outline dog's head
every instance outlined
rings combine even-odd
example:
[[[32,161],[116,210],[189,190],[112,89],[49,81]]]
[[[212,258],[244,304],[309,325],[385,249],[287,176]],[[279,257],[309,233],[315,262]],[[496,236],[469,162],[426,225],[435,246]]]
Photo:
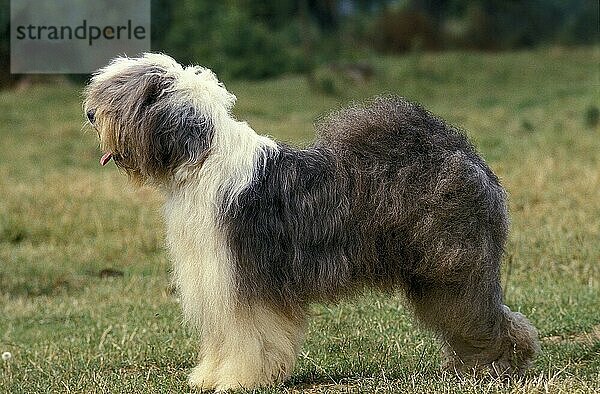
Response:
[[[228,115],[236,99],[217,79],[211,70],[197,66],[183,67],[168,56],[161,54],[146,54],[138,58],[119,57],[111,61],[109,65],[96,72],[85,90],[84,111],[90,123],[98,134],[103,155],[101,161],[102,166],[112,159],[137,183],[163,183],[181,166],[187,164],[201,164],[208,154],[216,125]]]

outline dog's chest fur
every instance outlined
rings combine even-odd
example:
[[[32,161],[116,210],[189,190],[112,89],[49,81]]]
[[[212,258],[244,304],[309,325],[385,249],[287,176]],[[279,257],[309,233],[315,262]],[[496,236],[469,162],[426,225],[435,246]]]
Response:
[[[207,321],[216,315],[209,311],[220,310],[231,313],[235,307],[235,281],[231,254],[226,233],[219,216],[252,181],[256,164],[264,154],[264,149],[276,146],[272,141],[247,131],[247,124],[231,123],[219,126],[230,130],[213,140],[211,154],[200,169],[180,170],[176,177],[184,182],[169,192],[164,210],[166,224],[168,249],[174,264],[174,280],[180,293],[181,302],[186,320],[197,326],[210,326],[226,324],[222,318],[217,321]]]
[[[164,211],[166,223],[168,249],[174,264],[174,279],[179,291],[185,319],[194,325],[200,326],[210,316],[205,311],[217,309],[228,310],[232,307],[231,302],[232,281],[231,264],[227,263],[230,258],[226,243],[225,236],[217,224],[217,185],[209,179],[198,179],[170,195],[166,202]]]

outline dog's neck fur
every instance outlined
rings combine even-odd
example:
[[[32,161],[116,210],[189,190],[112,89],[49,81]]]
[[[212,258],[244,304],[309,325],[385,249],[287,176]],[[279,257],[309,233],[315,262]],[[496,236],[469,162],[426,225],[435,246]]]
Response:
[[[278,144],[268,137],[257,134],[246,122],[238,121],[227,114],[223,114],[214,119],[216,132],[206,157],[201,163],[196,162],[184,165],[177,169],[173,175],[172,180],[162,186],[167,191],[167,196],[178,192],[187,187],[192,183],[202,182],[218,183],[221,195],[214,195],[214,203],[223,204],[224,207],[229,207],[240,193],[252,182],[257,170],[263,167],[268,156],[278,150]]]

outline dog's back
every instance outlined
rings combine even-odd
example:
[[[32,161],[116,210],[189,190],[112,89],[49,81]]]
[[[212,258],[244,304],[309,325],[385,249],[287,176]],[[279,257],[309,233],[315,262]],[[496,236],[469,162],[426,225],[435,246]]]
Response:
[[[391,289],[399,287],[409,292],[418,291],[423,281],[451,282],[464,275],[463,268],[473,269],[474,265],[489,264],[489,260],[499,261],[507,230],[507,217],[503,192],[496,177],[477,154],[464,135],[418,106],[396,97],[382,97],[362,105],[346,108],[324,118],[317,126],[318,138],[312,148],[300,150],[283,145],[271,155],[251,186],[237,198],[237,203],[224,216],[237,266],[238,287],[247,298],[268,299],[279,305],[302,305],[315,300],[330,300],[353,291],[365,284]]]

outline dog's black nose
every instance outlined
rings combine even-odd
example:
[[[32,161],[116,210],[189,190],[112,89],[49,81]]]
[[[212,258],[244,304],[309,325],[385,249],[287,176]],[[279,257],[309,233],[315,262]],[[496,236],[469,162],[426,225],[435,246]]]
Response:
[[[95,120],[94,114],[95,116],[95,110],[88,110],[87,113],[87,117],[90,122],[90,123],[94,123],[94,118]]]

